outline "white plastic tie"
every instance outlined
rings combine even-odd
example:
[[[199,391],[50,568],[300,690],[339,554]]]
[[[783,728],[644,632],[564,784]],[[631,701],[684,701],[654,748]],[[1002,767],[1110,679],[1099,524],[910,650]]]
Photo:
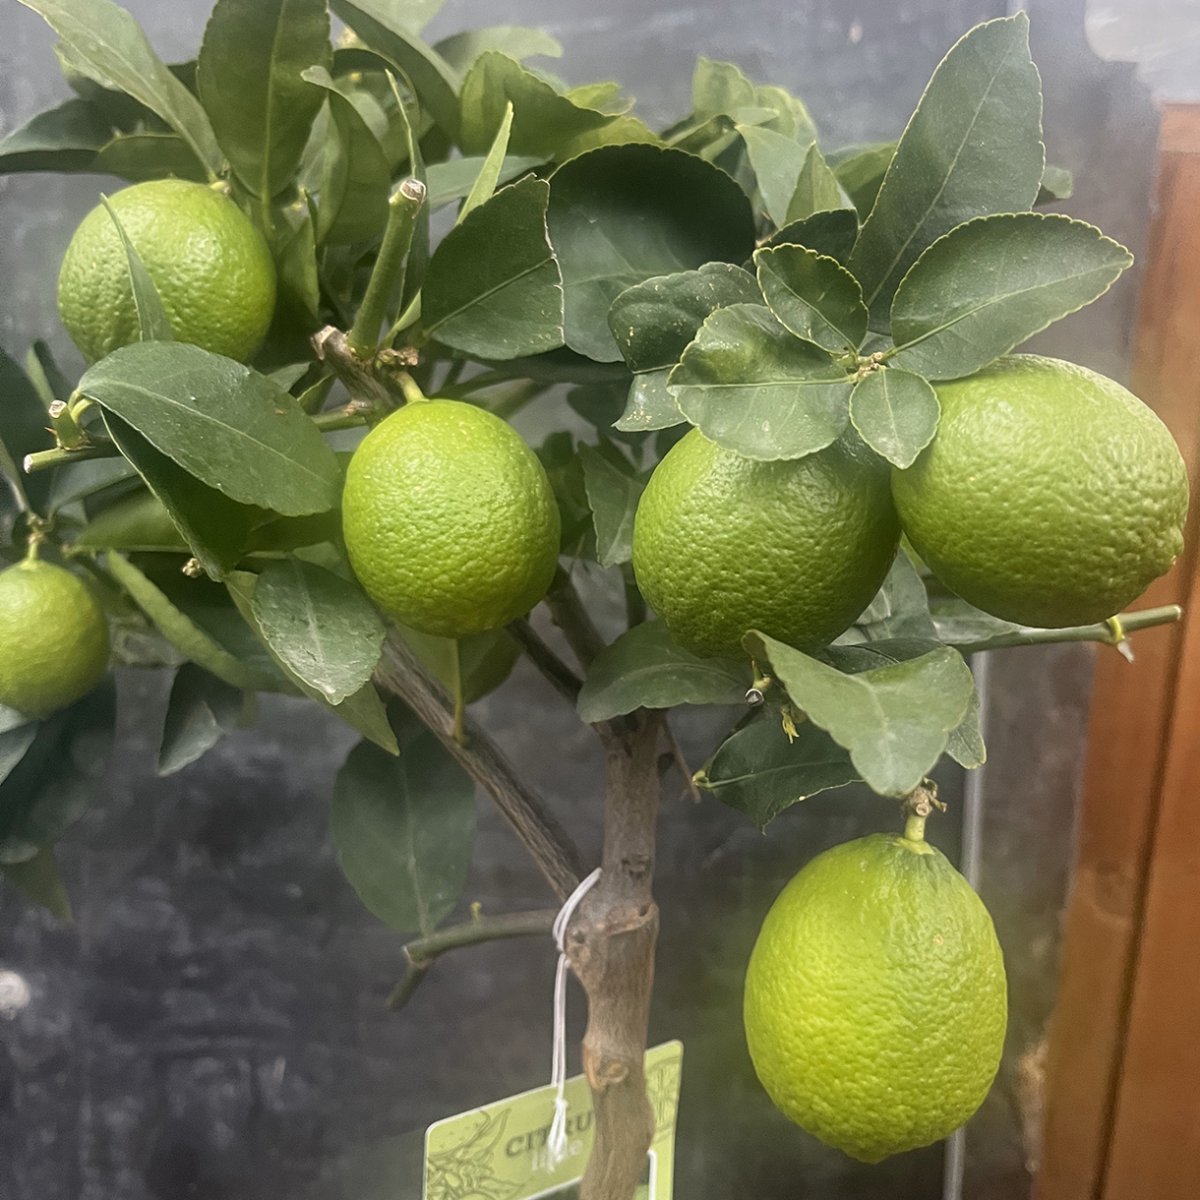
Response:
[[[566,989],[568,966],[565,941],[568,928],[579,904],[600,879],[602,872],[598,867],[580,883],[563,905],[553,925],[553,936],[559,952],[555,980],[552,1064],[551,1083],[556,1089],[555,1110],[547,1142],[547,1156],[550,1167],[555,1168],[563,1162],[567,1153],[567,1127],[568,1103],[565,1092],[566,1082]]]

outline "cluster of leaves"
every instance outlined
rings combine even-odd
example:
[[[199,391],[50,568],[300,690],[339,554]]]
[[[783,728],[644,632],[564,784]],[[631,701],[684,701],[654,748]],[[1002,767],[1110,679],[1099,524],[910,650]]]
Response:
[[[425,185],[402,278],[388,279],[384,348],[398,348],[426,392],[469,399],[504,415],[548,391],[563,417],[539,449],[561,504],[565,559],[610,569],[627,594],[631,627],[595,661],[579,699],[580,716],[593,723],[644,707],[737,705],[743,718],[697,779],[762,826],[797,799],[859,779],[886,796],[911,792],[945,752],[968,768],[983,761],[974,684],[959,647],[977,646],[1010,628],[949,601],[933,616],[926,583],[902,552],[877,600],[840,642],[813,656],[752,633],[745,661],[701,660],[682,651],[644,611],[629,565],[633,516],[648,473],[688,424],[751,459],[799,459],[854,429],[882,457],[902,468],[934,437],[940,411],[931,382],[970,373],[1101,294],[1130,261],[1126,251],[1086,224],[1032,209],[1069,191],[1069,179],[1044,165],[1040,88],[1022,15],[975,28],[944,59],[899,142],[827,151],[802,101],[725,63],[700,60],[690,115],[663,132],[647,127],[613,82],[570,87],[526,60],[561,52],[545,33],[502,25],[429,43],[420,32],[440,5],[427,0],[217,0],[197,61],[165,66],[129,14],[109,0],[22,0],[57,31],[59,60],[76,96],[0,141],[0,171],[93,171],[138,181],[170,175],[222,183],[264,233],[280,274],[280,304],[268,343],[249,366],[176,342],[147,272],[126,244],[143,339],[92,365],[73,386],[39,342],[24,364],[0,358],[0,440],[16,503],[10,561],[34,521],[91,571],[115,621],[119,661],[175,668],[158,768],[174,772],[251,718],[257,691],[309,696],[363,735],[338,778],[332,828],[346,872],[368,906],[398,929],[428,931],[454,906],[470,854],[471,788],[437,742],[387,705],[372,679],[388,630],[351,575],[340,544],[337,508],[347,447],[327,436],[345,411],[344,379],[312,350],[311,336],[327,324],[349,330],[362,304],[401,179]],[[7,713],[0,722],[0,862],[15,881],[48,897],[49,847],[86,801],[84,777],[112,723],[108,691],[39,726]],[[518,649],[502,630],[458,645],[404,633],[431,671],[469,703],[503,680]],[[16,465],[47,442],[47,407],[57,401],[81,415],[93,454],[23,479]],[[763,706],[745,715],[752,662],[772,677]],[[330,10],[348,29],[332,44]]]

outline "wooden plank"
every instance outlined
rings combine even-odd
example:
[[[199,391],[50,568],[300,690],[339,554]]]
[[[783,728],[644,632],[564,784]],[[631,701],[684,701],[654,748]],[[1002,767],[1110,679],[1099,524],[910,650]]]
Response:
[[[1051,1028],[1043,1151],[1034,1195],[1041,1200],[1119,1200],[1104,1191],[1107,1158],[1115,1130],[1116,1092],[1127,1033],[1135,959],[1146,906],[1148,870],[1167,770],[1167,732],[1180,683],[1179,664],[1186,630],[1178,627],[1137,636],[1137,662],[1130,667],[1107,653],[1098,661],[1081,806],[1078,864],[1065,922],[1058,1003]],[[1165,112],[1157,191],[1158,207],[1142,289],[1135,353],[1134,389],[1157,410],[1179,441],[1193,481],[1200,477],[1200,399],[1195,364],[1200,353],[1200,226],[1193,217],[1200,206],[1200,107],[1174,107]],[[1192,594],[1200,528],[1193,504],[1185,553],[1172,573],[1149,589],[1145,603],[1200,602],[1200,590]],[[1151,1189],[1127,1194],[1133,1200],[1166,1200]],[[1160,1145],[1156,1152],[1168,1159],[1171,1152]]]

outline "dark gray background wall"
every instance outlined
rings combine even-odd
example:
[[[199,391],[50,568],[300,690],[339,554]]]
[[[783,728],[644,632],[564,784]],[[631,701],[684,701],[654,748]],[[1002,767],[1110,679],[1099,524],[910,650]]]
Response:
[[[27,982],[30,1002],[0,1022],[0,1196],[14,1200],[242,1200],[397,1196],[386,1164],[399,1136],[451,1112],[544,1082],[549,1060],[550,946],[513,943],[465,952],[441,964],[402,1016],[387,1015],[382,1003],[401,966],[399,939],[363,910],[335,866],[326,825],[331,778],[353,740],[343,729],[297,702],[270,701],[256,730],[235,735],[200,763],[165,781],[151,770],[168,680],[129,673],[122,678],[120,747],[103,795],[67,839],[61,857],[77,920],[64,926],[0,890],[0,966]],[[686,1056],[677,1195],[685,1200],[939,1197],[946,1156],[941,1146],[862,1168],[788,1126],[771,1111],[751,1077],[740,1034],[740,976],[759,920],[780,885],[820,848],[894,822],[885,801],[841,793],[807,802],[761,836],[713,801],[694,808],[671,782],[663,811],[659,894],[665,921],[653,1037],[682,1037]],[[807,99],[830,145],[896,136],[939,57],[970,24],[1006,12],[1004,0],[753,0],[672,4],[632,0],[448,0],[435,31],[497,21],[546,25],[568,45],[560,71],[572,80],[618,77],[655,122],[686,111],[692,62],[701,53],[736,60],[754,77],[787,85]],[[1065,890],[1091,658],[1079,648],[1011,654],[988,668],[990,766],[968,806],[957,774],[943,780],[952,811],[934,830],[949,853],[960,853],[966,807],[968,848],[1007,949],[1014,1023],[1001,1081],[967,1137],[965,1182],[946,1193],[988,1200],[1028,1195],[1027,1161],[1036,1154],[1037,1048],[1052,998],[1058,913]],[[1045,75],[1050,158],[1076,171],[1075,211],[1139,250],[1145,239],[1156,120],[1130,69],[1097,63],[1084,42],[1082,0],[1033,4],[1035,54]],[[0,180],[0,343],[16,356],[38,335],[75,362],[53,310],[53,273],[72,230],[106,181],[34,176]],[[593,853],[598,845],[599,756],[588,735],[533,673],[521,669],[480,715]],[[40,19],[8,0],[0,59],[0,133],[65,93]],[[545,905],[549,895],[484,800],[470,897],[490,911]],[[1042,348],[1123,376],[1136,281],[1128,278],[1110,298],[1058,327]],[[195,53],[207,0],[138,0],[130,5],[169,61]],[[709,750],[717,723],[700,714],[680,731],[695,762]]]

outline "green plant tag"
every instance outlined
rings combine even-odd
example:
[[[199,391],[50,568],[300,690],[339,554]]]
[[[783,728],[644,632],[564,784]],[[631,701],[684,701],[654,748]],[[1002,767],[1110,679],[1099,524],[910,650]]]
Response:
[[[433,1123],[426,1133],[422,1200],[466,1200],[480,1196],[508,1200],[578,1200],[580,1181],[594,1142],[592,1098],[582,1074],[566,1082],[568,1151],[561,1164],[552,1167],[546,1146],[554,1113],[555,1088],[549,1085]],[[645,1060],[648,1094],[655,1113],[656,1128],[643,1179],[634,1200],[669,1200],[673,1193],[674,1146],[683,1053],[682,1043],[674,1041],[649,1049]]]

